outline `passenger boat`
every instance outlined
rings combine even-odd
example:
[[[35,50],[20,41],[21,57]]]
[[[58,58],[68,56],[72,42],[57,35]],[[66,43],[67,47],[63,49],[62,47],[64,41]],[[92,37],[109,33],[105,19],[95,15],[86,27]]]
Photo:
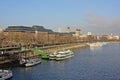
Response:
[[[20,61],[21,63],[20,62],[21,66],[30,67],[38,64],[41,63],[41,59],[39,58],[32,58],[34,59],[30,59],[24,60],[23,58],[23,61]]]
[[[0,70],[0,80],[7,80],[11,78],[12,78],[13,75],[11,70]]]
[[[74,54],[71,50],[67,50],[65,51],[61,51],[55,52],[49,55],[49,59],[60,60],[62,60],[73,57],[74,55]]]
[[[52,60],[54,60],[55,59],[58,52],[53,52],[55,53],[51,53],[49,56],[49,59]]]

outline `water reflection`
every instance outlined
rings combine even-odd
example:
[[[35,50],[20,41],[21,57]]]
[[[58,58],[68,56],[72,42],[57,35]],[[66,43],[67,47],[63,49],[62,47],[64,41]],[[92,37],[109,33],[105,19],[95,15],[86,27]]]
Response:
[[[103,49],[102,45],[101,47],[90,47],[91,52],[92,51],[101,50]]]
[[[31,70],[33,68],[31,67],[26,67],[25,66],[24,71],[26,71],[26,72]]]

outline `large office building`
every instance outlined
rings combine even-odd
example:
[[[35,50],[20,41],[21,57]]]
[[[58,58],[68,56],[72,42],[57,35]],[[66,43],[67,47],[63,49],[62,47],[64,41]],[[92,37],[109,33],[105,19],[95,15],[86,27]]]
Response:
[[[36,31],[41,32],[45,32],[52,33],[53,31],[49,29],[45,29],[43,26],[39,26],[35,25],[31,27],[23,26],[7,26],[9,27],[5,29],[4,32],[35,32]]]

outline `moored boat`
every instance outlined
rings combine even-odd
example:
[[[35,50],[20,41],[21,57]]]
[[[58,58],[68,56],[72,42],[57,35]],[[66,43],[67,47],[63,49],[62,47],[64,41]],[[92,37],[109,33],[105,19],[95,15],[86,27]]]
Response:
[[[49,59],[49,55],[47,54],[43,54],[45,55],[41,55],[42,60],[43,59],[47,59],[45,60]]]
[[[55,52],[49,55],[50,60],[51,59],[58,60],[62,60],[73,57],[74,55],[74,54],[71,50],[67,50],[65,51],[61,51]]]
[[[56,58],[57,52],[53,52],[55,53],[51,53],[49,56],[49,59],[52,60],[54,60]]]
[[[40,50],[37,50],[33,48],[31,50],[38,54],[40,54],[42,59],[49,59],[49,55],[42,50],[38,49]]]
[[[22,62],[21,65],[21,66],[30,67],[38,64],[41,63],[41,59],[39,58],[35,58],[31,59],[26,59],[28,60],[22,59],[24,60],[20,62]]]
[[[0,80],[7,80],[11,78],[12,78],[13,75],[11,70],[0,70]]]
[[[103,43],[99,42],[95,42],[97,43],[91,43],[87,44],[91,47],[89,48],[98,47],[102,47],[103,45]]]

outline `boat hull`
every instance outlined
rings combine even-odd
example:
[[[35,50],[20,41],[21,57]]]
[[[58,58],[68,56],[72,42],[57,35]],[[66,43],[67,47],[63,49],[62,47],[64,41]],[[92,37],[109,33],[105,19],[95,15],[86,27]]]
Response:
[[[30,67],[38,64],[41,63],[41,59],[37,58],[32,59],[24,60],[22,64],[20,64],[20,66],[25,67]]]
[[[73,57],[75,55],[68,55],[70,56],[62,57],[58,57],[54,60],[60,61],[58,60],[63,60]]]
[[[12,71],[10,70],[2,70],[4,71],[0,70],[3,72],[0,72],[0,80],[8,80],[12,78],[13,76]]]
[[[39,61],[35,63],[27,63],[23,66],[27,67],[31,67],[41,63],[41,61]]]

